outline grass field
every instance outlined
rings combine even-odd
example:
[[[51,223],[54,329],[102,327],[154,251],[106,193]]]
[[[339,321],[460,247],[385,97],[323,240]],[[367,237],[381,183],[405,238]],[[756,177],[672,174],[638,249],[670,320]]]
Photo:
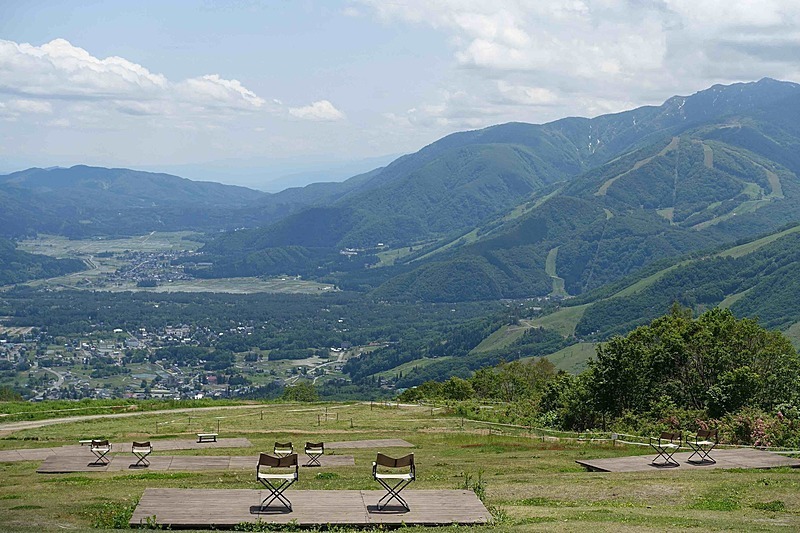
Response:
[[[490,351],[504,347],[519,339],[531,327],[527,326],[514,326],[504,325],[481,341],[476,347],[472,349],[470,353],[477,353]]]
[[[570,307],[564,307],[553,313],[530,321],[531,326],[542,327],[555,331],[566,337],[574,335],[575,329],[583,314],[588,306],[588,304]]]
[[[790,531],[800,529],[800,472],[791,470],[688,470],[606,474],[585,472],[574,460],[648,453],[646,448],[562,439],[543,439],[522,429],[488,432],[486,426],[448,415],[440,408],[360,404],[294,405],[265,404],[248,407],[199,411],[179,412],[147,413],[133,417],[58,424],[11,433],[0,439],[0,449],[74,444],[78,439],[102,435],[116,442],[150,438],[157,452],[159,439],[190,438],[196,431],[220,428],[220,437],[246,437],[255,445],[249,448],[172,451],[168,454],[255,456],[259,450],[271,450],[274,441],[333,441],[399,437],[416,445],[417,480],[412,489],[474,488],[496,518],[492,526],[439,528],[435,531],[661,531],[683,529],[722,531]],[[107,472],[43,475],[35,472],[39,462],[0,463],[0,520],[2,531],[104,530],[124,526],[145,488],[257,489],[253,471],[183,472]],[[313,472],[301,470],[299,482],[287,491],[310,489],[377,489],[369,473],[377,450],[353,449],[336,452],[354,456],[357,466],[329,468]],[[396,456],[405,450],[383,450]]]
[[[584,370],[587,365],[587,361],[595,355],[595,343],[576,343],[547,356],[547,359],[555,365],[557,369],[565,371],[570,373],[577,374]]]

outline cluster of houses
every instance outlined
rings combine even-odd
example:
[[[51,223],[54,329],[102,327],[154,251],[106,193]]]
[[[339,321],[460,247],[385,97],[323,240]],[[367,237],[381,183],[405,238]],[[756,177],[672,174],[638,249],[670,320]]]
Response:
[[[254,332],[253,325],[236,325],[222,331],[213,331],[209,328],[178,324],[151,331],[143,328],[133,331],[114,329],[110,335],[85,337],[80,339],[59,339],[59,343],[41,332],[4,338],[0,332],[0,385],[11,385],[32,400],[124,397],[141,399],[151,398],[188,399],[247,395],[252,386],[249,379],[228,379],[216,371],[204,369],[202,365],[182,365],[154,357],[158,349],[171,346],[211,346],[213,340],[228,335],[248,335]],[[300,378],[316,380],[330,372],[340,372],[344,361],[342,354],[349,346],[331,349],[332,360],[315,362],[293,361],[290,367],[282,366],[280,374],[260,357],[237,359],[232,373],[250,377],[254,374],[266,374],[267,380],[293,385]]]

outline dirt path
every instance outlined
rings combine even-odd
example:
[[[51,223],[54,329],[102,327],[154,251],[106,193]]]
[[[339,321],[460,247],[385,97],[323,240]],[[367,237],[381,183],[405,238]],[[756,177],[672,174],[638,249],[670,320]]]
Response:
[[[596,193],[595,191],[594,196],[605,196],[609,188],[615,181],[640,168],[648,163],[657,157],[665,155],[676,148],[678,147],[679,137],[673,137],[670,143],[657,154],[648,158],[636,162],[631,169],[612,178],[603,183]]]
[[[108,418],[125,418],[146,415],[174,413],[199,412],[219,410],[248,409],[264,408],[264,405],[258,404],[253,405],[242,405],[211,407],[174,409],[150,411],[140,411],[120,413],[89,415],[85,415],[43,420],[13,422],[0,424],[0,432],[4,433],[28,429],[33,429],[57,424],[70,423]]]

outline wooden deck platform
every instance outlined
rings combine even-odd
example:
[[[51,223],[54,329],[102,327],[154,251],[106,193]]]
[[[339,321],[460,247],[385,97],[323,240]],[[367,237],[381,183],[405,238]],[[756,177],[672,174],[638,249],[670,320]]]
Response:
[[[57,447],[0,450],[0,462],[8,462],[42,460],[46,459],[51,456],[74,456],[87,454],[90,458],[94,457],[89,450],[89,447],[76,444]],[[198,449],[235,448],[243,448],[252,447],[252,443],[246,438],[224,438],[214,442],[197,443],[195,439],[151,440],[155,452]],[[130,455],[132,442],[117,443],[112,441],[112,454],[125,453]]]
[[[367,526],[374,525],[463,525],[488,523],[490,514],[474,493],[466,490],[407,490],[402,493],[409,505],[410,511],[397,507],[388,507],[383,511],[378,511],[375,505],[384,491],[332,490],[285,491],[293,506],[292,512],[274,504],[266,511],[259,511],[259,504],[268,493],[262,490],[186,489],[160,489],[146,488],[130,520],[131,527],[142,524],[157,525],[166,528],[229,528],[244,522],[254,523],[258,522],[280,524],[294,523],[301,527],[332,525]]]
[[[112,456],[108,465],[101,465],[93,464],[95,457],[89,454],[67,456],[63,455],[54,455],[46,458],[37,470],[37,473],[50,474],[85,472],[132,471],[200,471],[223,470],[238,470],[245,471],[254,470],[258,461],[258,457],[252,456],[175,456],[149,455],[150,467],[132,466],[137,460],[131,453],[125,454],[119,454]],[[328,467],[338,467],[355,466],[353,456],[337,455],[325,455],[319,458],[320,466],[308,467],[310,469],[318,469]],[[309,457],[301,454],[298,458],[301,467],[305,467]]]
[[[351,449],[374,448],[403,447],[414,447],[414,445],[402,439],[377,439],[373,440],[368,440],[348,441],[325,443],[325,449]]]
[[[682,452],[674,454],[674,458],[680,465],[676,467],[661,467],[653,465],[652,461],[656,454],[625,457],[575,461],[591,471],[610,472],[661,471],[665,470],[674,471],[683,471],[720,468],[726,469],[737,468],[749,468],[764,469],[782,467],[789,467],[796,468],[800,467],[800,460],[785,457],[774,453],[747,448],[739,449],[724,449],[714,450],[711,455],[717,463],[693,464],[687,461],[692,452]]]

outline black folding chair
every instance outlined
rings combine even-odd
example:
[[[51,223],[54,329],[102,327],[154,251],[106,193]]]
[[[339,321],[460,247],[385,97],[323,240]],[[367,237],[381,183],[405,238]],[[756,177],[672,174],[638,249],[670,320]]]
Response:
[[[672,456],[677,452],[681,445],[681,432],[662,432],[659,438],[656,439],[651,437],[649,444],[658,454],[653,460],[651,464],[661,467],[678,467],[679,463]],[[662,459],[661,463],[658,459]]]
[[[317,466],[321,466],[319,459],[324,453],[324,442],[316,443],[306,442],[304,449],[304,453],[308,456],[308,462],[304,465],[307,467]]]
[[[406,501],[400,496],[400,492],[415,480],[415,465],[413,453],[397,459],[378,453],[376,460],[373,464],[373,478],[388,492],[378,501],[377,508],[379,511],[384,509],[391,500],[396,500],[406,511],[410,510]],[[393,472],[385,473],[377,471],[379,466],[395,470]],[[401,473],[397,473],[396,470],[401,469],[408,468],[408,472]]]
[[[108,465],[110,461],[105,457],[112,450],[112,444],[107,440],[98,440],[96,439],[91,441],[90,450],[96,456],[96,460],[91,465]]]
[[[697,431],[694,439],[686,438],[686,444],[691,448],[693,452],[687,460],[689,462],[695,464],[715,464],[716,462],[709,454],[718,445],[718,430],[701,430]],[[696,455],[700,459],[693,459]]]
[[[153,449],[150,442],[149,441],[145,442],[132,442],[132,452],[137,459],[136,463],[130,466],[135,467],[148,467],[150,464],[147,456],[151,454]]]
[[[290,501],[282,493],[298,479],[298,471],[299,467],[297,454],[293,454],[283,457],[274,457],[264,453],[260,453],[257,469],[257,479],[270,493],[267,497],[263,499],[259,507],[259,511],[265,511],[268,506],[276,499],[281,503],[290,511],[292,511],[292,506]],[[293,467],[293,471],[289,470]],[[281,469],[278,471],[273,469]]]
[[[275,442],[273,450],[273,454],[278,457],[285,457],[294,453],[293,446],[292,442],[284,443]]]

